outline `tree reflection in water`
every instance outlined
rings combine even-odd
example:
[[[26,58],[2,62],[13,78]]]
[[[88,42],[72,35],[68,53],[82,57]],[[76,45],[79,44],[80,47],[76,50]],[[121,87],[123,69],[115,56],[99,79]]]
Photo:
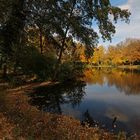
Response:
[[[34,89],[33,92],[28,94],[31,98],[30,97],[29,103],[33,105],[38,107],[38,109],[49,112],[54,113],[62,114],[61,104],[68,104],[72,105],[72,107],[79,105],[83,98],[85,94],[85,86],[86,86],[85,82],[75,82],[73,83],[69,82],[64,84],[59,84],[46,86],[42,86]]]
[[[60,114],[64,114],[68,115],[73,116],[81,121],[82,123],[87,122],[91,126],[97,126],[114,132],[123,131],[127,131],[128,133],[139,132],[139,124],[138,126],[139,118],[139,110],[140,80],[140,71],[134,71],[122,69],[115,69],[107,68],[101,69],[103,68],[97,69],[94,68],[85,70],[85,76],[83,80],[84,82],[70,82],[61,84],[51,85],[39,87],[34,89],[32,93],[27,93],[30,97],[29,103],[36,106],[41,110],[48,112]],[[125,96],[130,94],[136,96]],[[85,81],[88,83],[86,87]],[[84,95],[86,90],[86,96]]]
[[[83,126],[87,125],[91,127],[96,127],[112,132],[117,133],[121,131],[122,130],[120,129],[125,130],[129,133],[126,134],[131,135],[129,134],[130,130],[128,129],[127,129],[126,125],[122,122],[118,120],[117,121],[117,117],[111,118],[113,119],[109,118],[108,118],[104,116],[105,123],[106,122],[107,122],[106,124],[102,123],[101,122],[94,119],[94,117],[93,117],[91,112],[87,109],[83,114],[83,118],[82,116],[83,120],[82,118],[81,123]]]
[[[83,115],[82,125],[86,125],[87,123],[90,127],[94,126],[98,126],[97,120],[96,122],[90,114],[88,110],[88,108],[85,113]]]
[[[124,92],[126,95],[135,94],[140,94],[140,70],[123,69],[101,68],[94,68],[90,69],[87,69],[85,72],[85,76],[84,81],[88,82],[90,84],[97,84],[102,85],[107,82],[108,86],[115,86],[120,92]]]

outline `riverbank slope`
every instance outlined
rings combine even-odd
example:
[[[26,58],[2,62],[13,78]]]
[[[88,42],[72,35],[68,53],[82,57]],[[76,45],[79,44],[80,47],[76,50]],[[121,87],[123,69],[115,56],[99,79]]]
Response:
[[[11,88],[7,87],[7,89],[0,92],[0,139],[5,139],[16,140],[14,139],[23,140],[76,140],[116,140],[123,140],[127,139],[124,133],[120,133],[117,135],[111,133],[101,129],[97,128],[89,127],[88,125],[84,126],[81,125],[80,121],[76,120],[73,118],[61,115],[52,114],[48,113],[45,113],[32,106],[28,103],[29,99],[29,98],[26,93],[34,89],[33,88],[41,86],[46,86],[52,84],[56,84],[54,83],[48,82],[44,82],[42,83],[34,83],[28,84],[14,88]],[[139,139],[132,136],[131,139]]]

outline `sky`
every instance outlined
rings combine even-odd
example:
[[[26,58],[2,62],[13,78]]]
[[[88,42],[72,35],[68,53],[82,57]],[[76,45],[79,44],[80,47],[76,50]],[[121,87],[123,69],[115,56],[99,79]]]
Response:
[[[122,41],[123,41],[127,38],[135,38],[140,39],[140,0],[110,0],[112,5],[115,6],[117,6],[121,8],[122,9],[128,9],[131,13],[130,19],[130,23],[128,24],[127,24],[124,22],[119,21],[116,25],[116,32],[113,38],[112,37],[112,42],[106,41],[107,42],[103,42],[101,38],[99,41],[99,45],[101,45],[101,44],[107,47],[107,46],[111,44],[113,45],[117,44]]]

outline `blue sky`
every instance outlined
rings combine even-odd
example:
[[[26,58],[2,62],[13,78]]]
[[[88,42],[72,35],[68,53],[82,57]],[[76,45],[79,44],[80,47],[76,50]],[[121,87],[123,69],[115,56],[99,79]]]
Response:
[[[130,23],[128,24],[119,21],[116,25],[116,32],[113,38],[111,43],[107,41],[105,42],[102,41],[102,39],[100,39],[99,45],[102,45],[107,46],[111,44],[115,45],[116,44],[126,39],[127,38],[136,38],[140,39],[140,0],[111,0],[111,4],[115,6],[117,6],[123,9],[128,9],[131,13],[130,19]]]
[[[116,5],[117,6],[127,3],[127,0],[110,0],[112,5]]]

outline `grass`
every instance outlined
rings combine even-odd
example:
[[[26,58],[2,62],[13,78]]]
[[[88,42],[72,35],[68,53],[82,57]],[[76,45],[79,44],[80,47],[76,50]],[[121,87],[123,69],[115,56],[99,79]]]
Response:
[[[140,65],[123,65],[121,66],[117,66],[120,68],[132,69],[136,69],[140,70]]]
[[[119,68],[132,69],[136,69],[140,70],[140,65],[117,65],[119,66],[115,65],[117,66],[113,65],[115,66],[111,65],[98,65],[100,66],[96,65],[98,66],[92,65],[90,65],[90,64],[85,67],[90,68],[95,68],[93,67],[97,68],[101,67],[102,68]]]

